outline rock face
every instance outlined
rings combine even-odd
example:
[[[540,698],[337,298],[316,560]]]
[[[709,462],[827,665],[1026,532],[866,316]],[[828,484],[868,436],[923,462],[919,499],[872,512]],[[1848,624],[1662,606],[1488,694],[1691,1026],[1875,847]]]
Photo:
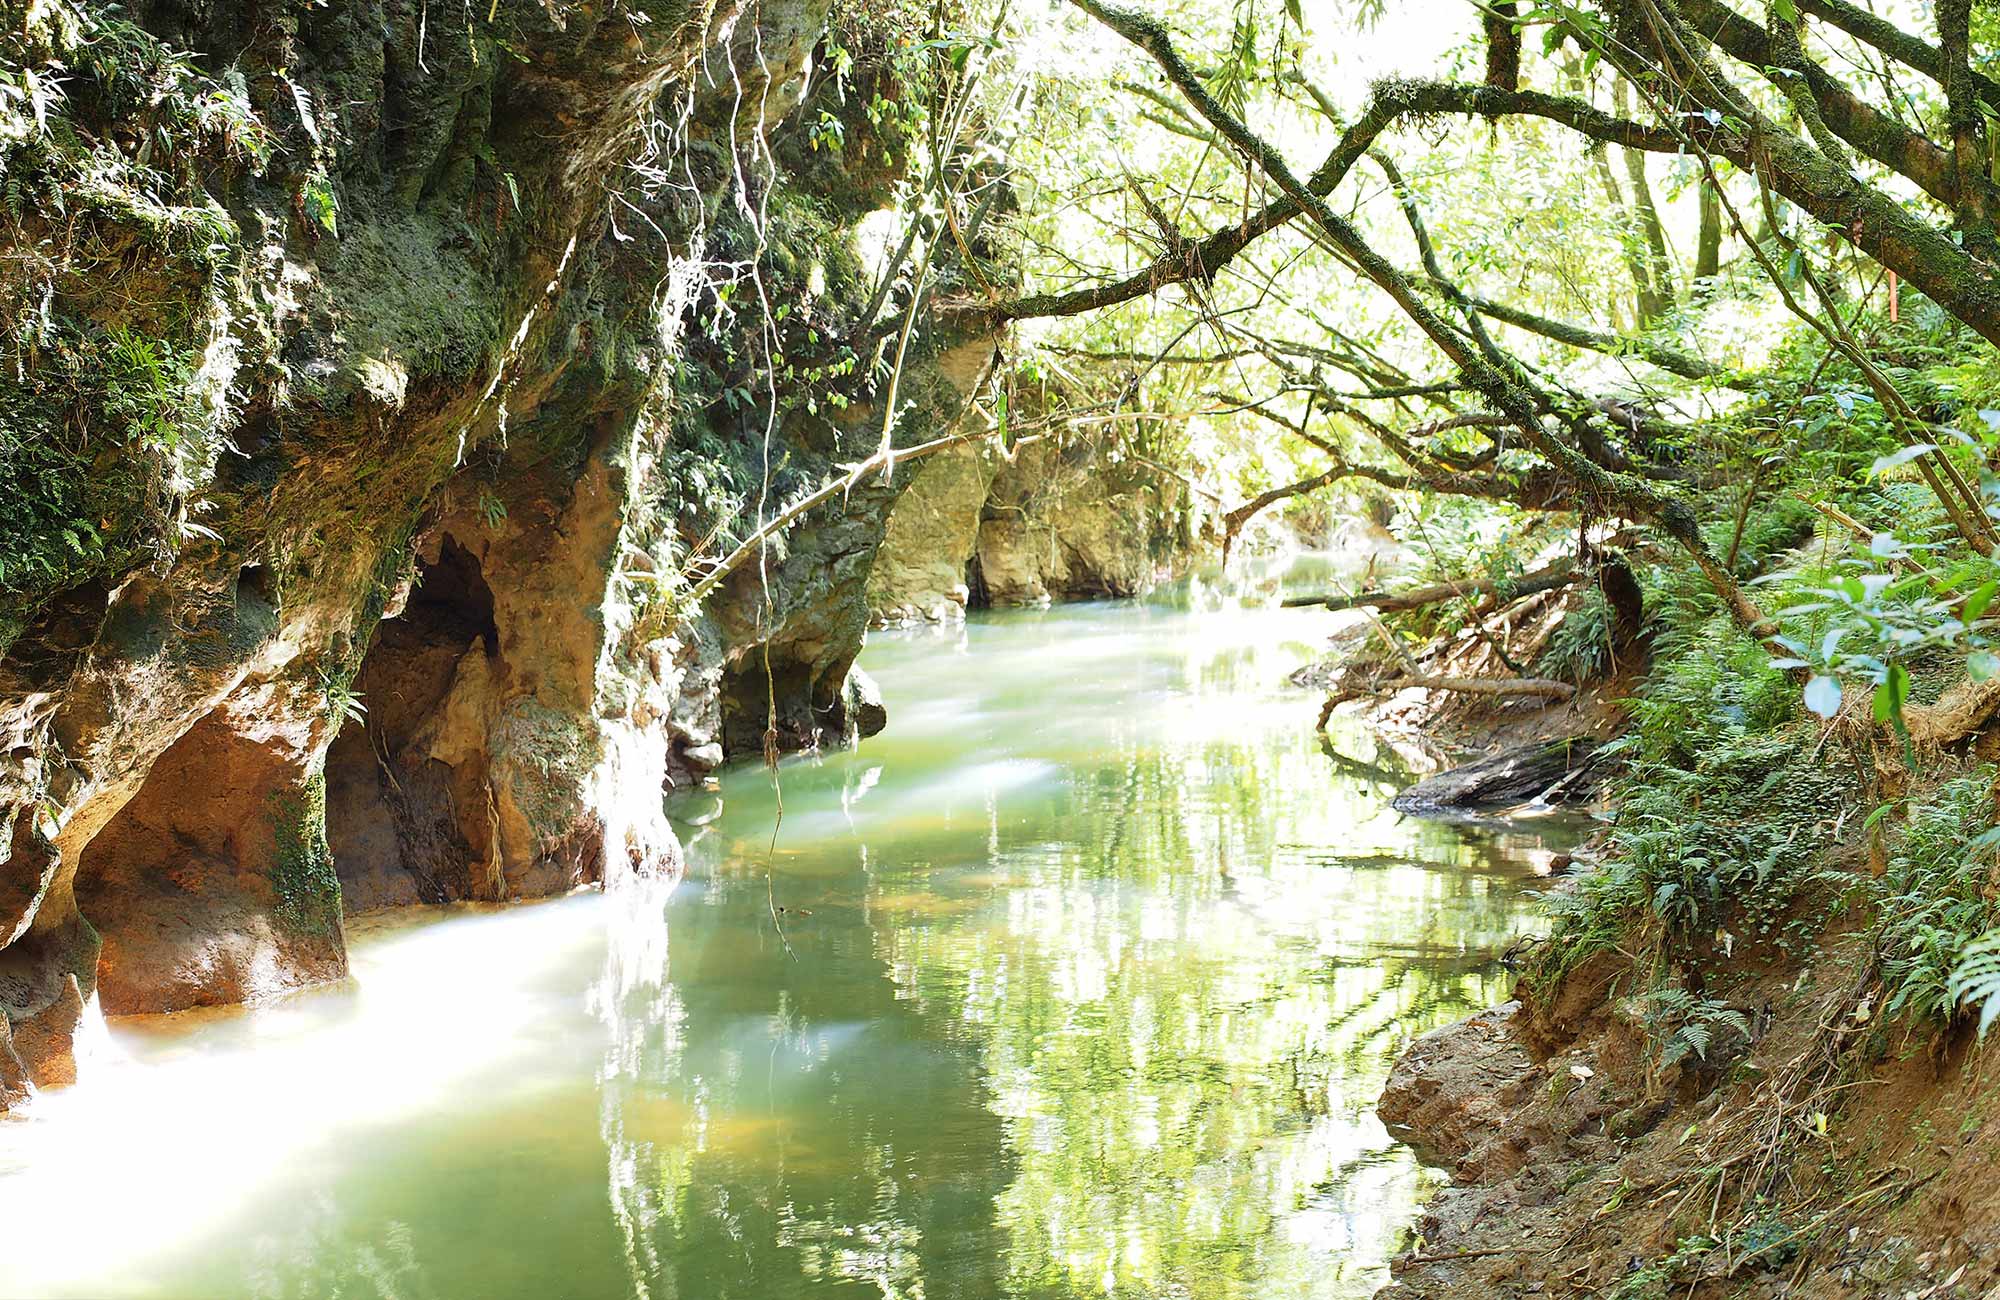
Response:
[[[831,362],[808,349],[857,334],[868,287],[848,239],[855,219],[882,204],[898,139],[809,73],[829,0],[764,0],[757,6],[502,0],[455,30],[415,0],[71,8],[60,1],[10,13],[0,54],[66,84],[46,130],[16,100],[0,101],[0,170],[24,198],[0,219],[0,368],[25,380],[0,389],[0,1104],[69,1076],[72,1038],[93,999],[109,1012],[152,1012],[255,998],[343,975],[346,910],[420,900],[521,898],[679,861],[658,795],[734,756],[880,727],[882,711],[850,673],[866,621],[865,580],[901,482],[871,486],[809,516],[695,610],[676,602],[700,557],[870,444],[866,381],[844,399],[860,416],[841,426],[788,399],[743,402],[777,361]],[[910,426],[931,433],[961,404],[950,375],[927,358],[903,379]],[[785,118],[825,87],[823,110],[849,116],[844,167],[808,150]],[[787,316],[770,330],[725,289],[752,263]],[[852,79],[887,75],[861,51]]]
[[[1065,446],[1040,442],[1025,447],[995,476],[983,513],[972,577],[986,604],[1002,605],[1034,603],[1044,600],[1137,595],[1152,585],[1174,556],[1188,549],[1175,530],[1183,489],[1160,487],[1155,474],[1129,462],[1111,463],[1102,450],[1087,442]]]
[[[896,504],[867,591],[877,622],[940,621],[959,617],[968,606],[998,606],[1141,594],[1185,560],[1195,546],[1184,485],[1134,462],[1113,460],[1092,442],[1023,444],[1010,459],[990,449],[955,449],[924,462]]]
[[[922,619],[938,623],[962,616],[969,600],[967,570],[979,546],[983,512],[995,474],[992,456],[981,448],[969,446],[946,451],[913,468],[911,480],[890,515],[884,539],[868,579],[867,596],[870,609],[879,620],[893,622]]]

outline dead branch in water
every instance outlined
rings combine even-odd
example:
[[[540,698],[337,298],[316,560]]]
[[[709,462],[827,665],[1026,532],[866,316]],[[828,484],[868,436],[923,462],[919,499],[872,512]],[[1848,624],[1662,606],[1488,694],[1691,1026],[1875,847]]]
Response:
[[[1343,685],[1327,697],[1316,728],[1324,730],[1335,708],[1351,699],[1387,696],[1406,689],[1415,688],[1491,697],[1523,697],[1544,699],[1553,703],[1571,699],[1578,689],[1570,683],[1540,678],[1492,678],[1402,673],[1396,676],[1363,680]]]
[[[1336,594],[1287,598],[1282,602],[1285,607],[1321,606],[1331,610],[1371,607],[1380,612],[1400,612],[1469,595],[1499,595],[1508,601],[1570,585],[1580,577],[1572,560],[1561,559],[1543,568],[1515,578],[1458,579],[1401,592],[1366,592],[1350,596]]]

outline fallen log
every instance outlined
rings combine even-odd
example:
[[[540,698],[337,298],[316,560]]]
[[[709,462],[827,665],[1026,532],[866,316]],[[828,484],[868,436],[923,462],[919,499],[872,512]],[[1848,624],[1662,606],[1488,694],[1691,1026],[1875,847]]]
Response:
[[[1989,678],[1981,681],[1962,681],[1948,690],[1932,705],[1907,704],[1903,711],[1903,721],[1912,742],[1941,745],[1953,743],[1979,729],[2000,710],[2000,678]]]
[[[1593,760],[1598,742],[1587,736],[1521,745],[1480,760],[1427,777],[1396,796],[1391,805],[1404,813],[1516,805],[1548,796],[1570,802],[1582,798],[1608,775],[1609,763]]]
[[[1322,606],[1332,611],[1368,607],[1382,613],[1405,611],[1468,595],[1496,595],[1509,601],[1570,585],[1581,577],[1572,560],[1563,559],[1530,573],[1511,578],[1477,578],[1459,579],[1398,592],[1378,591],[1348,595],[1334,594],[1287,598],[1282,603],[1284,607]]]
[[[1527,696],[1556,700],[1565,700],[1575,696],[1577,688],[1569,683],[1551,679],[1531,678],[1496,678],[1449,676],[1403,676],[1384,683],[1385,688],[1400,690],[1412,687],[1486,696]]]

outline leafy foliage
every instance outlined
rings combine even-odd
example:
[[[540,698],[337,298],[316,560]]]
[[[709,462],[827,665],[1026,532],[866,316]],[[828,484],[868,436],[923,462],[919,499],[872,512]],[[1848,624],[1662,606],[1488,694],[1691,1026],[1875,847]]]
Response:
[[[1586,586],[1567,605],[1537,659],[1536,668],[1540,675],[1582,683],[1600,675],[1610,665],[1614,630],[1614,616],[1607,598],[1599,586]]]
[[[1631,707],[1634,731],[1620,744],[1631,757],[1607,863],[1548,901],[1555,928],[1538,961],[1537,978],[1556,980],[1592,955],[1619,947],[1635,932],[1665,957],[1682,960],[1709,953],[1721,934],[1727,952],[1740,936],[1750,941],[1786,942],[1789,909],[1812,870],[1816,843],[1800,829],[1818,817],[1832,818],[1852,795],[1852,782],[1813,761],[1811,731],[1798,725],[1794,688],[1760,648],[1719,614],[1704,614],[1697,605],[1680,610],[1693,624],[1662,629],[1652,674]]]
[[[264,167],[272,154],[271,136],[250,108],[240,77],[217,79],[200,73],[193,56],[166,46],[114,7],[79,7],[57,0],[28,8],[24,21],[0,34],[0,225],[10,238],[10,271],[0,282],[0,445],[0,651],[53,593],[171,549],[202,527],[190,520],[191,496],[211,475],[232,400],[233,350],[218,344],[229,314],[221,285],[235,239],[235,223],[208,188],[222,175]]]
[[[1661,1069],[1672,1068],[1691,1059],[1707,1063],[1718,1039],[1734,1035],[1747,1042],[1751,1031],[1749,1020],[1741,1011],[1718,999],[1697,997],[1684,989],[1664,987],[1651,990],[1646,998],[1646,1023]]]
[[[1903,841],[1872,890],[1876,914],[1876,941],[1887,995],[1884,1010],[1922,1020],[1948,1020],[1968,992],[1965,985],[1955,982],[1955,971],[1974,940],[2000,924],[2000,905],[1990,895],[2000,831],[1991,830],[1994,769],[1985,766],[1945,784],[1910,810]]]

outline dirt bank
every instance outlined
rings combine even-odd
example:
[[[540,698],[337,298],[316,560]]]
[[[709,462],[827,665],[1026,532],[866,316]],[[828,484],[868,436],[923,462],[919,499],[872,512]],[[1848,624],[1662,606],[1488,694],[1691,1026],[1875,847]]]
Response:
[[[1800,959],[1763,959],[1722,998],[1737,1018],[1718,1016],[1707,1054],[1663,1067],[1660,1034],[1622,957],[1599,958],[1541,997],[1524,985],[1524,998],[1416,1040],[1397,1063],[1379,1106],[1383,1121],[1453,1179],[1426,1210],[1384,1296],[1474,1300],[1516,1296],[1707,1297],[1985,1297],[2000,1289],[2000,1135],[1990,1098],[1995,1053],[1962,1028],[1935,1034],[1908,1029],[1880,1005],[1868,933],[1858,929],[1811,944]]]

